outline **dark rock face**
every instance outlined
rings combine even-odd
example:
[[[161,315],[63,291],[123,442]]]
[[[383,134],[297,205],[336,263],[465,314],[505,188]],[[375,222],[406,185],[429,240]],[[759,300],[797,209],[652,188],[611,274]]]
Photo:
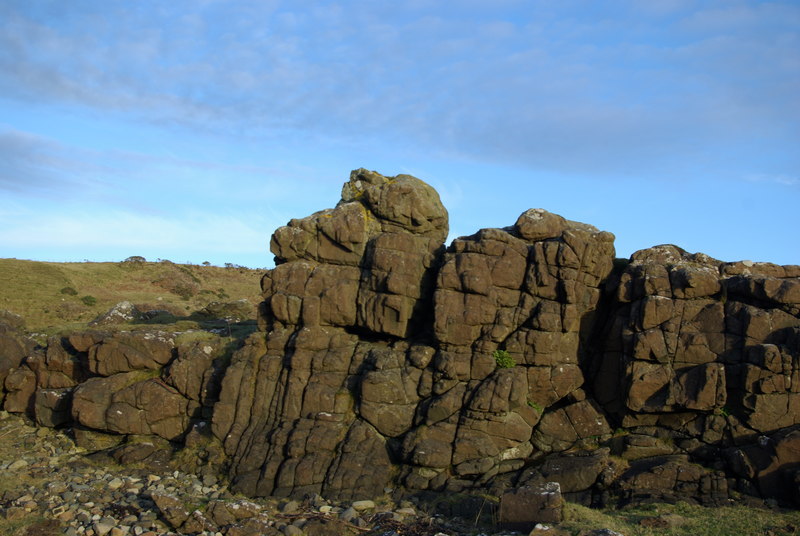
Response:
[[[265,275],[262,282],[265,297],[262,320],[268,335],[256,337],[236,357],[226,373],[213,421],[213,433],[221,439],[231,459],[231,473],[239,489],[251,495],[297,495],[315,493],[346,498],[369,498],[392,484],[398,470],[391,456],[396,439],[411,429],[420,397],[417,386],[435,350],[414,340],[429,325],[432,291],[447,229],[447,214],[433,188],[410,176],[388,178],[361,169],[345,184],[339,206],[290,223],[274,232],[271,247],[276,256],[276,268]]]
[[[251,496],[301,496],[315,493],[338,499],[367,499],[395,487],[412,492],[488,490],[498,496],[511,489],[538,489],[556,482],[565,499],[595,506],[624,501],[691,499],[710,505],[726,501],[733,491],[790,502],[800,498],[800,267],[747,262],[725,263],[672,246],[659,246],[635,253],[628,262],[614,258],[613,235],[538,209],[527,210],[511,227],[481,230],[446,247],[447,213],[433,188],[411,176],[386,177],[362,169],[353,172],[336,207],[281,226],[271,238],[277,266],[263,277],[258,331],[226,363],[221,341],[179,342],[173,334],[88,331],[49,341],[47,349],[23,348],[20,337],[0,331],[0,342],[11,348],[5,361],[5,409],[31,412],[42,425],[78,424],[76,435],[88,444],[119,444],[112,437],[156,436],[174,443],[219,442],[234,488]]]
[[[0,388],[9,383],[4,389],[0,389],[0,403],[6,399],[10,401],[9,394],[18,393],[25,383],[25,379],[15,372],[22,364],[27,356],[33,354],[35,350],[35,343],[23,335],[22,330],[24,323],[20,317],[6,311],[0,311]],[[24,411],[28,404],[28,399],[25,394],[20,396],[15,394],[14,399],[10,403],[13,407],[22,408],[16,411]],[[12,380],[7,380],[10,374]]]

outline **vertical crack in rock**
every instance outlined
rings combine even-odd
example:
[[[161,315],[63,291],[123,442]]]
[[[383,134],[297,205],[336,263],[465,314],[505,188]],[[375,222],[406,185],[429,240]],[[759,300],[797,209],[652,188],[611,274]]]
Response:
[[[276,268],[263,277],[264,302],[262,323],[267,329],[265,359],[271,364],[267,371],[243,370],[238,381],[224,382],[219,405],[236,410],[215,413],[214,427],[231,458],[231,475],[237,488],[248,494],[298,495],[312,492],[341,497],[364,498],[381,493],[398,472],[390,458],[389,440],[402,437],[412,426],[419,398],[417,392],[422,370],[407,366],[409,346],[404,339],[426,339],[433,284],[447,233],[447,213],[433,188],[411,176],[385,177],[363,169],[354,171],[342,191],[342,199],[334,209],[321,211],[306,218],[293,220],[273,234],[271,248],[276,257]],[[263,384],[264,398],[254,398],[248,410],[239,411],[237,397],[247,382]],[[237,426],[228,425],[233,413],[248,419]]]
[[[800,267],[746,261],[726,263],[667,244],[635,252],[629,260],[615,259],[614,235],[539,209],[526,210],[510,227],[485,229],[443,245],[448,233],[447,213],[432,187],[409,175],[387,177],[361,168],[352,172],[337,205],[277,228],[270,242],[276,265],[263,276],[258,328],[227,361],[220,341],[179,342],[177,336],[161,333],[87,331],[49,339],[46,350],[36,346],[0,316],[0,377],[4,410],[28,414],[45,426],[71,425],[81,446],[122,449],[126,458],[153,454],[136,452],[137,437],[146,435],[150,444],[202,445],[224,463],[235,489],[248,495],[301,496],[314,493],[337,499],[369,499],[392,487],[409,491],[485,491],[500,496],[507,489],[558,482],[566,500],[601,506],[619,501],[692,499],[705,504],[723,504],[734,491],[791,501],[800,499]]]

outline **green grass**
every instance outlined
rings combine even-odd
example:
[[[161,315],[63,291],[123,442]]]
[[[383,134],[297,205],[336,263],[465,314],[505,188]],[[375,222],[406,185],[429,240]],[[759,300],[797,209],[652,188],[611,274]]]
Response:
[[[178,319],[188,318],[212,301],[233,301],[245,298],[253,304],[253,319],[256,305],[261,301],[260,279],[265,270],[254,270],[238,267],[222,267],[176,264],[166,261],[160,262],[53,263],[11,259],[0,259],[0,308],[24,317],[27,331],[53,334],[64,330],[80,328],[121,301],[130,301],[144,310],[164,309]]]
[[[578,534],[581,530],[607,528],[630,536],[784,536],[800,534],[800,511],[759,509],[742,506],[729,506],[710,508],[682,503],[674,505],[664,504],[651,504],[617,510],[596,510],[573,504],[567,504],[565,511],[565,521],[558,527],[571,534]],[[672,515],[683,521],[672,527],[651,528],[641,525],[642,520],[656,518],[663,515]]]

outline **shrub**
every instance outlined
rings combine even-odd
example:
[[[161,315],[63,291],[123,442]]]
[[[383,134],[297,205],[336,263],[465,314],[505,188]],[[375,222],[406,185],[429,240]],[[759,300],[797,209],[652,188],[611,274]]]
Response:
[[[514,360],[506,350],[497,350],[493,352],[493,356],[496,362],[498,368],[511,368],[517,365]]]
[[[77,290],[72,287],[68,286],[61,289],[60,292],[62,294],[74,296],[78,294]]]
[[[122,268],[128,270],[136,270],[140,269],[144,267],[147,261],[145,257],[141,256],[130,256],[125,259],[118,264]]]
[[[97,301],[98,300],[94,297],[90,295],[86,295],[81,298],[81,302],[88,306],[92,306],[96,305]]]

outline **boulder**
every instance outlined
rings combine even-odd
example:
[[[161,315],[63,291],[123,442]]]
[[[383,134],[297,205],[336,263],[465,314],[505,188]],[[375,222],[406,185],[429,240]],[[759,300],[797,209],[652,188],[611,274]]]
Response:
[[[70,423],[71,421],[71,410],[72,388],[66,388],[64,389],[38,389],[35,394],[34,411],[36,421],[40,426],[54,427]]]
[[[9,412],[26,414],[30,417],[35,416],[35,405],[36,377],[35,373],[26,366],[12,369],[7,373],[4,384],[5,394],[4,409]]]
[[[88,348],[88,367],[92,373],[103,376],[110,376],[114,374],[147,369],[156,370],[161,368],[172,360],[174,356],[174,340],[169,334],[162,332],[118,332],[106,336],[101,334],[100,340]]]
[[[24,325],[22,318],[8,311],[0,311],[0,402],[3,402],[4,386],[6,379],[12,370],[19,368],[28,357],[36,353],[36,344],[22,332]],[[21,403],[27,407],[25,402],[13,402],[11,407],[19,407]],[[6,391],[11,390],[5,387]],[[13,410],[5,408],[9,411]]]
[[[538,524],[561,523],[563,516],[563,509],[564,503],[559,484],[555,482],[549,482],[541,485],[525,486],[508,491],[501,496],[499,512],[499,523],[502,528],[519,531],[530,531]]]
[[[137,308],[134,304],[128,301],[123,301],[116,304],[110,309],[89,323],[90,326],[96,326],[115,325],[133,322],[143,320],[145,317],[144,313]]]
[[[188,400],[176,390],[158,378],[148,378],[146,373],[135,371],[104,377],[91,378],[77,387],[73,393],[72,416],[75,421],[83,426],[101,431],[122,434],[148,435],[153,434],[169,440],[179,439],[189,428]]]

